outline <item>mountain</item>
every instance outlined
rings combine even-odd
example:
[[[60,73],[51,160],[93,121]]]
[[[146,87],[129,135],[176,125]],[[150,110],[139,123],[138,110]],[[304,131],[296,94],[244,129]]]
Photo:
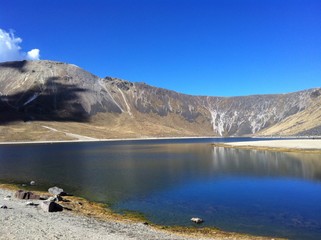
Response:
[[[0,139],[4,141],[13,140],[52,140],[75,139],[120,138],[186,136],[214,136],[275,135],[321,135],[321,88],[316,88],[288,94],[258,95],[238,97],[225,97],[193,96],[155,87],[142,83],[135,83],[111,77],[100,78],[74,65],[50,61],[20,61],[0,63],[0,129],[2,133]]]

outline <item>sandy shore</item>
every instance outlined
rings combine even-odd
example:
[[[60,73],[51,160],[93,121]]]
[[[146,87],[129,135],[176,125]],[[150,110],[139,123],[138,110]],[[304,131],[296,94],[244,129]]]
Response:
[[[230,147],[234,148],[253,149],[269,150],[284,151],[293,151],[310,152],[321,153],[321,139],[280,139],[282,140],[255,141],[237,142],[233,142],[223,143],[213,144],[216,146]]]
[[[268,147],[284,148],[305,149],[320,149],[321,151],[321,139],[289,139],[291,140],[285,139],[280,140],[257,141],[252,141],[240,142],[224,143],[226,144],[236,146],[249,146]]]

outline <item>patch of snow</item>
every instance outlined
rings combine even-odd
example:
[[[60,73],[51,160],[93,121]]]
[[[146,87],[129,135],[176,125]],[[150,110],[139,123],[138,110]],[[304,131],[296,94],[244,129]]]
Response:
[[[215,110],[209,110],[211,114],[212,121],[211,122],[213,129],[213,130],[221,136],[223,136],[224,128],[224,120],[223,122],[224,113],[218,114],[219,113]]]
[[[42,127],[50,130],[56,132],[60,132],[58,130],[47,126],[42,126]]]
[[[129,115],[132,116],[131,110],[129,105],[124,94],[120,88],[118,88],[118,89],[122,96],[126,105],[127,109]]]
[[[39,95],[39,93],[34,93],[36,94],[32,94],[34,95],[28,99],[23,105],[24,106],[35,100]]]
[[[188,105],[189,111],[190,112],[194,111],[194,107],[192,105]]]
[[[80,67],[74,64],[71,64],[69,65],[77,68],[81,68]]]
[[[171,105],[170,99],[168,99],[168,107],[171,113],[173,110],[173,109]]]
[[[98,139],[82,135],[70,133],[68,132],[60,131],[54,128],[46,126],[42,126],[42,127],[52,131],[54,132],[58,132],[63,133],[67,136],[73,137],[77,139],[78,140],[86,140],[93,141]]]
[[[102,80],[101,78],[98,82],[101,87],[108,93],[110,100],[112,100],[117,107],[123,112],[125,111],[122,109],[122,108],[115,100],[112,96],[108,89],[107,88],[102,81]]]

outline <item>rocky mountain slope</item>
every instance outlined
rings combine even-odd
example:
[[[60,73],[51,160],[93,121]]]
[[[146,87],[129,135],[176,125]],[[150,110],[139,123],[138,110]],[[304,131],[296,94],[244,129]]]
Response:
[[[10,139],[73,139],[72,134],[86,137],[99,138],[137,137],[158,136],[211,136],[272,135],[305,135],[309,134],[321,135],[321,89],[311,89],[289,94],[261,95],[238,97],[225,97],[191,96],[155,87],[142,83],[134,83],[110,77],[100,78],[74,65],[50,61],[21,61],[0,63],[0,129],[4,136],[10,135]]]

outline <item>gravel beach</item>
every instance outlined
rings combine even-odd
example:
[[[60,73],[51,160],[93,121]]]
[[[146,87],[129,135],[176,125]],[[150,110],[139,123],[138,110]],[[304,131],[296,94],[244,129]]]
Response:
[[[76,214],[71,211],[64,210],[61,212],[46,212],[42,210],[38,204],[42,200],[21,200],[14,197],[14,191],[6,189],[0,188],[0,240],[9,240],[13,239],[17,240],[34,239],[72,239],[115,240],[138,239],[150,240],[154,239],[161,240],[175,240],[210,239],[217,240],[221,239],[232,240],[240,239],[244,240],[261,239],[272,239],[274,238],[252,236],[233,233],[222,232],[218,230],[217,233],[204,237],[193,234],[178,234],[163,230],[157,229],[149,225],[145,225],[141,222],[131,222],[112,220],[114,219],[101,220],[83,215]],[[32,206],[27,206],[28,201],[36,204]]]
[[[89,217],[76,215],[68,211],[58,212],[45,212],[38,206],[28,206],[25,204],[31,200],[22,200],[14,198],[14,192],[9,190],[0,189],[0,206],[6,206],[7,208],[0,208],[0,240],[17,239],[15,240],[24,239],[104,239],[108,240],[135,239],[197,239],[191,238],[183,237],[151,228],[140,223],[126,223],[115,221],[101,221]],[[39,204],[40,200],[32,200],[32,203]]]

